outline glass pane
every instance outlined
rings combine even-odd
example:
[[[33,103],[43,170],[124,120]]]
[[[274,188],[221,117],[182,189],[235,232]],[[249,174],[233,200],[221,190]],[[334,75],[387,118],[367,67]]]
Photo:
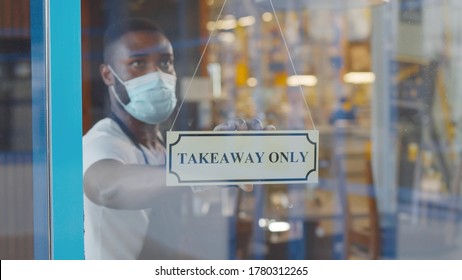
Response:
[[[398,256],[402,258],[449,258],[462,259],[460,223],[462,182],[461,178],[462,158],[460,141],[461,133],[461,84],[456,77],[460,75],[461,58],[460,53],[462,31],[460,21],[457,15],[462,7],[458,1],[451,1],[439,7],[435,1],[401,1],[397,22],[398,29],[396,49],[398,54],[395,66],[396,87],[393,103],[396,109],[397,165],[398,169],[397,178],[399,188],[398,197],[398,215],[399,239]]]
[[[85,202],[85,252],[88,259],[359,259],[441,259],[462,258],[461,217],[461,85],[460,81],[462,29],[456,12],[462,8],[456,0],[436,6],[434,1],[412,0],[390,1],[295,1],[246,0],[168,1],[90,1],[82,0],[83,100],[83,147]],[[252,189],[237,186],[203,187],[165,187],[165,149],[162,142],[167,131],[210,131],[231,120],[243,119],[250,127],[254,118],[279,131],[315,129],[319,131],[319,182],[314,184],[254,184]],[[171,94],[176,75],[176,108],[170,111],[172,98],[157,100],[155,82],[163,81],[167,90],[162,97]]]
[[[43,60],[34,50],[34,61],[32,57],[31,44],[33,35],[37,39],[36,29],[31,30],[30,4],[29,0],[14,1],[10,0],[1,1],[0,15],[0,80],[0,201],[0,211],[1,215],[0,226],[0,259],[21,259],[48,258],[47,183],[45,174],[46,164],[45,105],[45,95],[36,91],[41,89],[36,83],[32,83],[32,65],[43,64]],[[43,26],[42,16],[34,15],[33,26],[41,30]],[[37,11],[42,11],[41,4],[36,1],[31,3],[37,7]],[[44,83],[39,79],[44,94]]]

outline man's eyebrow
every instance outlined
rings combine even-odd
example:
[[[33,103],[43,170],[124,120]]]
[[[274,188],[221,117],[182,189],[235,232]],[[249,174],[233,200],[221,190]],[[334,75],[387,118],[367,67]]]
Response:
[[[130,55],[134,54],[139,55],[149,55],[154,53],[161,54],[173,54],[172,50],[167,46],[163,44],[159,45],[144,48],[130,51]]]
[[[148,56],[148,53],[142,52],[133,52],[129,54],[129,57],[132,58],[144,57]]]

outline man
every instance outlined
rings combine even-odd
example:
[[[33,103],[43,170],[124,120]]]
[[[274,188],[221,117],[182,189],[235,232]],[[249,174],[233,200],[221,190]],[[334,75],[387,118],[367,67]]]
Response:
[[[165,186],[165,151],[159,139],[159,123],[167,119],[173,111],[176,104],[175,87],[176,78],[173,62],[173,52],[172,45],[156,25],[148,21],[136,19],[122,21],[112,26],[106,31],[104,41],[104,63],[100,68],[101,77],[108,87],[111,116],[100,121],[84,136],[83,141],[85,208],[85,253],[87,259],[136,259],[140,253],[148,224],[148,210],[157,194],[169,191]]]
[[[85,255],[87,259],[136,259],[140,257],[149,224],[150,213],[154,206],[158,212],[165,213],[165,207],[176,207],[176,212],[181,206],[166,202],[162,197],[180,197],[182,192],[191,189],[166,187],[165,172],[165,150],[162,144],[159,131],[159,123],[167,119],[173,111],[177,102],[175,94],[176,75],[173,63],[174,57],[172,45],[157,26],[150,21],[138,19],[128,19],[115,24],[106,31],[104,39],[104,62],[100,67],[100,74],[108,88],[111,116],[98,122],[83,138],[83,156],[85,220]],[[263,129],[258,119],[248,123],[242,120],[236,120],[217,126],[217,130],[234,130]],[[174,217],[162,220],[158,226],[165,232],[169,233],[165,226],[169,221],[174,222]],[[244,190],[249,190],[249,186],[244,186]]]

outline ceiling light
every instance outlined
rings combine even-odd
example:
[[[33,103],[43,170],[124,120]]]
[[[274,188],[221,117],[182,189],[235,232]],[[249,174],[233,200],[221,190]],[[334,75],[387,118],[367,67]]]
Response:
[[[375,80],[375,74],[371,72],[350,72],[346,74],[345,74],[343,78],[346,83],[359,84],[370,84],[374,82]]]
[[[228,30],[236,28],[237,24],[237,21],[234,16],[227,16],[223,19],[218,21],[217,28],[223,30]]]
[[[237,27],[237,20],[233,17],[235,16],[227,16],[221,20],[215,21],[211,21],[207,22],[206,27],[209,32],[211,32],[215,29],[224,30],[229,30],[233,29]]]
[[[256,78],[252,77],[251,77],[247,79],[247,85],[250,87],[254,87],[258,85],[258,80]]]
[[[268,22],[272,21],[273,19],[273,14],[269,12],[265,12],[264,14],[263,12],[262,19],[263,21]]]
[[[219,40],[225,43],[233,43],[235,41],[236,37],[234,33],[228,32],[221,32],[221,33],[217,35],[218,40]]]
[[[260,218],[258,222],[258,223],[261,228],[265,228],[269,225],[269,221],[267,219],[261,218]]]
[[[316,76],[312,75],[292,75],[294,76],[289,76],[287,79],[287,85],[292,87],[303,86],[307,86],[309,87],[314,86],[317,84],[317,80]]]
[[[274,232],[284,232],[290,230],[290,224],[286,222],[271,222],[268,227],[269,231]]]
[[[239,25],[244,27],[246,26],[250,26],[254,24],[256,20],[255,17],[251,16],[245,16],[247,17],[243,17],[239,18],[238,23]]]

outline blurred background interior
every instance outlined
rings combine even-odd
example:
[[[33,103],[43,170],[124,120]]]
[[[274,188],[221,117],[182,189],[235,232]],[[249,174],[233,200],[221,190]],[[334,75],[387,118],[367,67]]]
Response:
[[[107,114],[107,93],[98,73],[102,60],[102,36],[106,27],[116,20],[126,17],[144,17],[157,21],[173,44],[178,82],[178,98],[186,100],[174,130],[211,130],[216,125],[230,118],[257,118],[282,130],[314,129],[313,123],[320,134],[319,183],[307,185],[276,185],[256,186],[253,192],[224,191],[214,198],[184,197],[182,207],[194,209],[184,227],[214,222],[221,227],[211,239],[198,241],[186,251],[198,258],[244,259],[462,259],[462,59],[462,0],[272,0],[241,0],[216,0],[82,0],[82,69],[83,133]],[[33,180],[33,153],[38,148],[32,125],[34,98],[32,91],[30,12],[29,0],[0,0],[0,259],[29,259],[34,258]],[[216,242],[214,249],[201,250],[206,242]],[[205,56],[198,66],[202,51]],[[192,79],[197,65],[197,75]]]

